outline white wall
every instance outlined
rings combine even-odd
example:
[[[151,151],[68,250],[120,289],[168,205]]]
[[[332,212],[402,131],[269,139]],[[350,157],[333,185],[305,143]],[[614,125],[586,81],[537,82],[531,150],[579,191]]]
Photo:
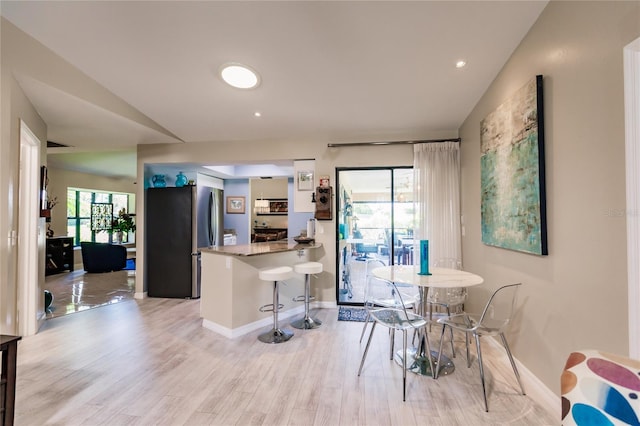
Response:
[[[18,202],[19,188],[20,119],[22,120],[43,144],[41,152],[41,161],[44,165],[45,157],[46,126],[26,97],[14,77],[14,71],[22,52],[12,41],[20,36],[13,26],[3,20],[0,29],[0,37],[2,56],[0,72],[0,201],[0,262],[0,334],[16,334],[18,330],[16,301],[18,284],[17,279],[17,265],[18,259],[16,234],[18,230],[20,211]],[[39,272],[39,289],[40,301],[39,306],[43,306],[44,266],[44,242],[42,238],[39,250],[42,268]],[[39,235],[44,236],[44,222],[40,221]]]
[[[625,187],[623,72],[623,47],[640,35],[640,2],[574,2],[552,1],[475,107],[460,129],[462,141],[462,212],[464,216],[463,259],[465,268],[482,275],[486,284],[470,290],[470,307],[477,307],[493,287],[512,282],[524,282],[520,298],[521,306],[510,337],[511,347],[516,357],[551,389],[559,394],[559,376],[570,351],[591,348],[622,354],[628,353]],[[483,245],[481,241],[480,216],[480,121],[516,90],[537,74],[544,74],[547,203],[549,256],[535,256]]]

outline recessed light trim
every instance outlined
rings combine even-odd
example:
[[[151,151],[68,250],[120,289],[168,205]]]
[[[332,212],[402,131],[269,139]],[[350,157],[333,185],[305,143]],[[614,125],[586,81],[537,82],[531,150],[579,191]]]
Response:
[[[458,60],[455,65],[457,69],[464,68],[466,65],[466,61],[462,60]]]
[[[252,89],[257,87],[260,83],[260,78],[257,72],[250,67],[239,63],[226,63],[220,67],[219,74],[223,81],[233,87],[241,89]]]
[[[259,118],[262,116],[261,112],[257,111],[255,112],[254,113],[254,117]]]

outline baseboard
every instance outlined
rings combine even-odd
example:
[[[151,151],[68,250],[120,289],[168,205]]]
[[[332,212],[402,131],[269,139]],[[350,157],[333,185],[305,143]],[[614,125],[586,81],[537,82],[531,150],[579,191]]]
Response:
[[[514,357],[514,359],[521,377],[527,395],[551,414],[560,418],[560,398],[531,372],[531,371]],[[495,339],[486,339],[486,342],[493,346],[497,353],[502,353],[500,361],[505,363],[510,371],[511,369],[510,363],[503,346]]]
[[[262,319],[261,319],[242,326],[231,329],[223,326],[207,319],[203,319],[202,324],[203,328],[210,330],[227,338],[233,339],[250,333],[256,330],[272,326],[273,322],[273,317],[267,317]],[[285,319],[304,313],[304,306],[303,305],[288,310],[279,312],[279,320]]]
[[[310,303],[310,307],[312,308],[325,309],[337,309],[337,302],[323,302],[317,301],[319,302],[314,302]]]
[[[134,298],[137,299],[144,299],[148,297],[147,292],[145,291],[143,292],[135,292],[134,294]]]

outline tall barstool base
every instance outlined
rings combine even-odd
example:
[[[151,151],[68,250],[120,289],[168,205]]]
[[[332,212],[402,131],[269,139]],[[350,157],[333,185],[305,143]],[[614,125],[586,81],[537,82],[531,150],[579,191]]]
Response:
[[[314,329],[319,327],[322,323],[320,320],[314,318],[308,317],[310,318],[302,318],[291,322],[291,326],[298,329]]]
[[[273,329],[269,331],[262,334],[258,336],[258,340],[265,343],[280,343],[288,341],[293,336],[293,332],[287,330],[277,329]]]
[[[303,317],[291,322],[291,326],[298,329],[314,329],[319,327],[323,323],[319,320],[311,317],[309,311],[310,301],[314,299],[310,294],[310,275],[313,274],[322,272],[323,268],[322,264],[318,262],[307,262],[305,263],[301,263],[294,265],[294,271],[305,275],[305,294],[302,296],[298,296],[292,300],[296,302],[304,302],[305,306],[305,313]]]
[[[262,306],[258,309],[262,312],[273,312],[273,327],[268,331],[259,335],[258,340],[265,343],[282,343],[288,341],[293,335],[292,331],[279,329],[278,314],[283,307],[279,302],[278,281],[285,280],[291,277],[293,271],[291,267],[285,266],[272,268],[260,270],[258,275],[261,280],[273,282],[273,303]]]

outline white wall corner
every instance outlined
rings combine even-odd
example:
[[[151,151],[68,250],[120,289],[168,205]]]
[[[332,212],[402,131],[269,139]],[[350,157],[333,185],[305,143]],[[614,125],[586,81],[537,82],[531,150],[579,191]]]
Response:
[[[629,356],[636,359],[640,358],[640,267],[639,263],[640,255],[640,118],[640,38],[624,47],[624,86],[625,120],[626,193],[627,252],[628,266],[628,303],[629,343]]]

